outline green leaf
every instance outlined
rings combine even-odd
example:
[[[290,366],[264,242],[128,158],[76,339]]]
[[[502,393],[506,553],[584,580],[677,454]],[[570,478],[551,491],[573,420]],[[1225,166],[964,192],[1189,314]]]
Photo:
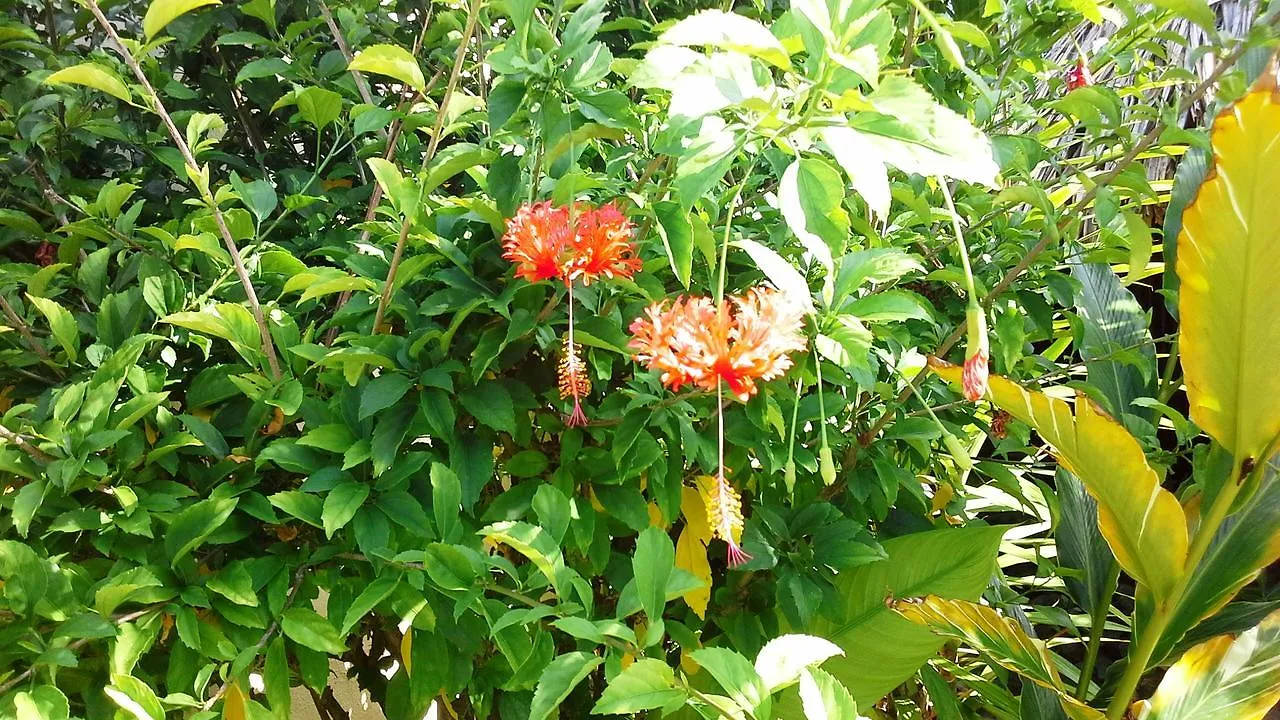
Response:
[[[923,299],[911,292],[900,290],[891,290],[862,297],[849,304],[844,310],[865,323],[893,322],[915,319],[933,322],[930,312]]]
[[[545,720],[568,696],[576,686],[605,660],[588,652],[573,652],[559,656],[548,665],[539,678],[530,707],[529,720]]]
[[[142,25],[145,37],[149,41],[175,19],[193,10],[204,6],[221,4],[220,0],[153,0],[147,9]]]
[[[70,716],[69,701],[57,687],[46,685],[31,688],[29,692],[24,691],[16,693],[13,697],[13,707],[16,714],[16,720],[67,720]]]
[[[125,84],[113,70],[95,63],[82,63],[54,72],[44,79],[44,84],[72,84],[85,86],[105,92],[128,103],[132,101],[131,93]]]
[[[894,281],[911,272],[922,272],[924,269],[918,258],[895,248],[873,248],[853,251],[841,258],[834,287],[833,307],[840,307],[845,299],[867,282],[882,283]]]
[[[610,681],[590,713],[597,715],[606,714],[625,715],[662,707],[685,698],[685,693],[677,689],[674,671],[662,661],[651,658],[640,658]]]
[[[1126,283],[1132,283],[1143,278],[1153,252],[1153,245],[1150,229],[1139,215],[1130,211],[1124,211],[1122,215],[1127,230],[1130,252]]]
[[[863,716],[859,714],[852,695],[834,676],[815,668],[810,668],[801,672],[799,692],[806,720],[864,720]]]
[[[1122,413],[1131,413],[1144,418],[1150,418],[1150,411],[1132,405],[1135,399],[1154,396],[1156,359],[1145,311],[1108,265],[1099,263],[1089,264],[1070,262],[1071,276],[1081,284],[1075,296],[1076,311],[1083,324],[1080,353],[1085,361],[1089,383],[1099,389],[1117,417],[1123,418]],[[1150,370],[1147,374],[1132,364],[1110,359],[1119,350],[1136,347],[1135,353]]]
[[[173,566],[180,560],[197,547],[222,526],[237,506],[237,498],[211,498],[190,505],[177,515],[165,531],[164,546]]]
[[[560,549],[554,539],[540,527],[521,522],[504,521],[487,526],[477,533],[489,540],[503,543],[530,559],[557,591],[561,593],[568,578],[568,570],[565,565]]]
[[[957,529],[937,530],[890,539],[882,544],[888,558],[841,573],[835,580],[835,597],[841,601],[827,613],[818,615],[805,632],[831,640],[844,651],[844,656],[828,659],[823,667],[845,686],[864,709],[872,706],[884,695],[907,679],[941,647],[944,640],[900,617],[884,604],[887,597],[913,597],[931,593],[943,597],[973,600],[980,595],[996,568],[996,552],[1006,528],[974,526]]]
[[[299,112],[304,121],[308,122],[318,129],[322,129],[336,120],[341,114],[343,103],[342,96],[335,92],[317,87],[308,87],[296,93],[295,98]]]
[[[1217,16],[1206,0],[1153,0],[1152,4],[1157,7],[1165,9],[1194,22],[1210,33],[1216,32]]]
[[[692,651],[689,656],[716,680],[734,702],[753,716],[770,717],[770,695],[763,681],[750,662],[736,652],[724,648],[706,647]]]
[[[322,653],[337,655],[346,652],[347,648],[342,637],[329,621],[311,609],[298,607],[291,607],[283,613],[281,627],[285,636],[303,646]]]
[[[1225,520],[1200,564],[1195,570],[1181,599],[1152,655],[1153,660],[1164,658],[1178,641],[1201,621],[1217,613],[1264,569],[1280,560],[1280,460],[1273,459],[1265,469],[1261,485],[1251,498],[1235,513]],[[1139,602],[1139,621],[1147,614],[1145,604]]]
[[[1275,322],[1275,309],[1280,306],[1280,283],[1275,282],[1275,258],[1280,257],[1280,236],[1275,231],[1272,201],[1266,189],[1280,186],[1280,107],[1276,100],[1276,77],[1267,71],[1250,93],[1218,116],[1212,127],[1213,169],[1182,217],[1182,231],[1178,241],[1177,270],[1180,281],[1180,349],[1191,415],[1196,424],[1231,452],[1237,464],[1257,458],[1280,432],[1280,357],[1273,351],[1280,343],[1280,323]]]
[[[163,720],[165,716],[164,710],[152,688],[136,678],[126,675],[113,675],[109,686],[103,688],[103,692],[117,705],[138,720]]]
[[[361,395],[358,415],[358,419],[362,421],[392,406],[402,398],[413,385],[413,381],[405,375],[393,374],[384,374],[370,381],[365,387]]]
[[[761,271],[771,283],[787,297],[788,301],[805,309],[808,314],[814,311],[812,296],[804,276],[790,263],[773,250],[751,239],[742,238],[735,241],[736,245],[748,253]]]
[[[258,607],[259,599],[254,591],[252,578],[244,562],[235,562],[225,567],[208,580],[206,584],[207,589],[224,597],[234,603],[250,607]]]
[[[892,75],[884,78],[879,89],[867,98],[876,111],[859,113],[850,125],[870,143],[885,162],[905,172],[928,176],[949,177],[995,188],[998,171],[989,139],[967,119],[934,100],[925,89],[909,78]]]
[[[561,41],[558,53],[560,58],[567,59],[573,56],[593,38],[603,22],[607,3],[603,0],[586,0],[571,15],[561,36]]]
[[[328,492],[324,500],[321,518],[326,537],[330,538],[351,520],[367,498],[370,492],[369,486],[363,483],[349,481],[338,485]]]
[[[814,667],[832,657],[844,654],[840,648],[824,638],[800,634],[786,634],[770,640],[759,652],[754,663],[754,667],[764,683],[767,692],[771,694],[798,681],[806,668]]]
[[[779,40],[765,27],[758,22],[744,16],[719,10],[704,10],[679,21],[660,36],[659,43],[682,46],[706,46],[746,53],[785,70],[791,67],[789,55]]]
[[[1086,398],[1077,398],[1074,415],[1068,402],[1036,391],[1028,391],[1005,378],[992,375],[989,382],[991,400],[1019,420],[1033,426],[1053,448],[1060,465],[1078,477],[1098,503],[1100,528],[1124,570],[1151,590],[1159,604],[1168,598],[1186,570],[1188,535],[1186,518],[1176,498],[1161,486],[1160,479],[1148,463],[1139,443],[1118,424]],[[933,361],[931,369],[954,384],[960,384],[960,367]]]
[[[1146,720],[1262,720],[1280,700],[1280,611],[1267,617],[1260,625],[1236,637],[1228,635],[1218,636],[1188,651],[1165,675],[1142,716]]]
[[[1091,612],[1101,603],[1110,603],[1112,590],[1108,581],[1115,559],[1098,525],[1097,505],[1077,477],[1058,467],[1055,479],[1055,489],[1060,505],[1060,516],[1054,530],[1060,564],[1077,572],[1062,573],[1069,593],[1086,611]]]
[[[460,480],[454,472],[442,463],[433,463],[430,470],[430,478],[432,490],[432,507],[437,531],[446,542],[454,540],[459,535],[461,526],[459,520],[462,493]]]
[[[499,382],[489,381],[462,392],[457,398],[462,406],[480,422],[496,430],[515,434],[515,418],[513,401],[507,389]]]
[[[779,185],[778,200],[784,219],[806,250],[813,255],[829,274],[833,272],[834,264],[831,246],[843,247],[848,235],[849,221],[841,206],[844,194],[843,185],[836,170],[823,161],[810,158],[800,158],[793,162],[784,172]]]
[[[28,294],[27,298],[32,304],[48,321],[52,334],[59,344],[67,353],[72,362],[76,361],[79,348],[79,331],[74,318],[70,311],[53,301]]]
[[[372,611],[394,591],[400,583],[401,573],[396,572],[379,576],[363,589],[347,609],[339,634],[344,636],[349,634],[365,615]]]
[[[661,528],[650,526],[640,533],[632,560],[633,572],[641,605],[652,627],[660,625],[666,602],[667,582],[675,563],[674,548],[670,538]],[[661,633],[656,633],[660,639]]]
[[[378,44],[360,50],[349,64],[348,69],[374,73],[390,77],[407,85],[420,93],[424,93],[426,86],[425,78],[416,60],[409,52],[398,46],[386,44]]]
[[[688,289],[692,270],[693,252],[693,231],[686,211],[682,209],[678,203],[662,201],[654,204],[654,212],[658,223],[657,228],[673,272],[684,287]]]

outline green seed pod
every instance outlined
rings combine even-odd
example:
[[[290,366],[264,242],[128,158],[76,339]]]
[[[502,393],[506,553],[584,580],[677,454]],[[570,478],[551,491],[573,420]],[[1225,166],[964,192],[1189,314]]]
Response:
[[[956,437],[948,431],[943,428],[942,435],[944,444],[951,455],[961,469],[965,471],[969,471],[973,469],[973,464],[972,459],[968,452]]]
[[[835,482],[836,476],[836,471],[831,451],[829,447],[822,447],[819,454],[820,466],[820,474],[825,484],[829,486]]]

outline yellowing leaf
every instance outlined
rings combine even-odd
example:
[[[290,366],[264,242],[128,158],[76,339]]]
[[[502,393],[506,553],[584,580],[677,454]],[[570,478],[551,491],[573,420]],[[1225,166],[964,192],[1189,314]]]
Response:
[[[1075,400],[1075,415],[1067,401],[1024,389],[1004,377],[990,377],[990,398],[1000,407],[1037,430],[1051,446],[1063,467],[1077,476],[1098,504],[1100,529],[1125,571],[1151,590],[1158,604],[1167,599],[1185,571],[1188,547],[1188,534],[1185,518],[1175,496],[1162,488],[1158,476],[1147,462],[1140,445],[1121,425],[1086,399]],[[931,369],[950,382],[960,384],[962,368],[932,358]]]
[[[1189,650],[1166,674],[1141,717],[1146,720],[1261,720],[1280,700],[1280,610],[1268,616],[1261,624],[1235,638],[1225,635],[1213,638]]]
[[[247,697],[237,682],[232,681],[229,685],[223,701],[223,714],[222,716],[224,720],[246,720],[247,716]]]
[[[1213,168],[1192,204],[1186,209],[1177,247],[1177,271],[1180,281],[1181,351],[1192,420],[1234,454],[1236,463],[1258,455],[1280,431],[1280,366],[1275,349],[1280,346],[1280,325],[1274,318],[1280,303],[1280,237],[1275,220],[1274,191],[1280,184],[1280,105],[1274,73],[1266,72],[1250,93],[1217,117],[1212,128]]]
[[[169,23],[190,11],[203,6],[221,4],[220,0],[155,0],[149,5],[143,20],[143,30],[148,41],[166,27]]]
[[[71,84],[87,86],[102,91],[127,102],[131,102],[131,93],[123,81],[111,70],[98,64],[89,62],[80,64],[57,71],[45,78],[44,84]]]
[[[387,44],[380,44],[368,47],[358,52],[348,66],[348,70],[369,72],[387,76],[400,81],[421,93],[425,92],[426,83],[425,78],[416,60],[409,52],[398,46]]]
[[[713,537],[708,523],[704,503],[698,491],[689,487],[683,487],[682,492],[681,512],[685,519],[685,525],[676,543],[675,556],[676,567],[686,570],[702,581],[702,585],[685,593],[682,598],[699,617],[705,619],[705,613],[710,597],[712,580],[710,567],[707,556],[707,547]]]

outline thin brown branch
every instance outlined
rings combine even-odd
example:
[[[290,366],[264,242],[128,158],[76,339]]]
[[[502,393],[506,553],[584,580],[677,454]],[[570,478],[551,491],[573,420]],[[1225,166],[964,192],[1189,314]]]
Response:
[[[47,351],[39,341],[34,336],[29,325],[17,314],[5,298],[0,294],[0,308],[10,325],[17,329],[24,340],[39,357],[46,362],[50,362],[50,357]]]
[[[334,39],[335,43],[349,65],[354,57],[325,0],[318,0],[319,9]],[[349,69],[361,98],[366,104],[374,105],[368,85],[362,73],[355,69]]]
[[[39,463],[43,464],[48,463],[56,459],[33,445],[24,437],[0,424],[0,439],[6,440],[14,445]]]
[[[437,118],[422,165],[424,169],[429,166],[439,146],[449,105],[458,84],[470,41],[476,26],[481,0],[471,0],[463,33],[454,60],[451,73],[444,92],[437,114]],[[413,213],[407,213],[403,221],[398,241],[394,249],[390,265],[375,315],[373,333],[382,332],[385,312],[389,302],[396,275],[401,262],[408,234],[413,221]]]
[[[263,352],[266,356],[273,380],[279,380],[282,375],[274,344],[256,292],[240,255],[239,249],[231,234],[221,210],[207,188],[199,188],[212,215],[245,293],[260,333]],[[86,0],[86,5],[115,46],[116,50],[143,88],[155,111],[165,126],[172,140],[182,154],[185,163],[193,171],[199,171],[200,167],[186,141],[162,103],[159,96],[135,58],[131,54],[100,8],[96,0]]]

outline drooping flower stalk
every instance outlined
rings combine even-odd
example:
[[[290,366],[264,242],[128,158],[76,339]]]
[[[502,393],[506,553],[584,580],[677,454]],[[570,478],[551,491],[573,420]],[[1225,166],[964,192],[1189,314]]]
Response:
[[[966,242],[949,188],[944,180],[939,179],[939,184],[951,218],[964,274],[967,297],[966,319],[967,331],[967,349],[962,376],[962,389],[965,399],[975,403],[987,393],[989,374],[989,347],[985,311],[978,300]]]

